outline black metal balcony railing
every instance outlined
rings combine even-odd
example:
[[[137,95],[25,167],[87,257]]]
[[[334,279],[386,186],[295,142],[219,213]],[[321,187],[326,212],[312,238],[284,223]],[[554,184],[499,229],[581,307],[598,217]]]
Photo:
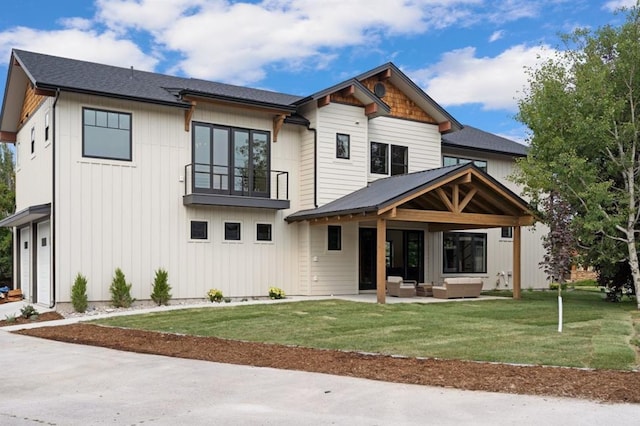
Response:
[[[250,207],[259,207],[280,209],[289,207],[289,173],[285,171],[271,170],[260,168],[234,167],[210,164],[194,163],[185,165],[184,194],[184,204],[243,206]]]

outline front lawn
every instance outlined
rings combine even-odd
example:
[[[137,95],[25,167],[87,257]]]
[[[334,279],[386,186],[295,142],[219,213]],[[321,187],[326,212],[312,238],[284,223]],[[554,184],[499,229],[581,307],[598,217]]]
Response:
[[[598,293],[576,290],[564,293],[564,333],[557,333],[557,292],[523,292],[523,300],[501,300],[428,304],[399,304],[381,305],[335,300],[226,306],[219,309],[201,308],[108,318],[96,322],[106,325],[158,331],[319,348],[349,350],[418,357],[429,357],[547,365],[616,369],[637,368],[635,349],[630,342],[639,340],[634,334],[633,319],[640,319],[635,302],[606,303]]]

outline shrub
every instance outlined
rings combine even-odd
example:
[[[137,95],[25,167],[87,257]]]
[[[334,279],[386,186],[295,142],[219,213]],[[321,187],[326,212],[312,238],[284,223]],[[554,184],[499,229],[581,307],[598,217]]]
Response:
[[[277,287],[270,287],[268,292],[271,299],[282,299],[286,297],[284,291],[281,289]]]
[[[110,287],[111,299],[112,305],[117,308],[122,307],[126,308],[130,307],[135,300],[131,296],[130,292],[131,288],[131,284],[126,284],[125,276],[121,269],[117,267],[112,283]]]
[[[82,274],[78,273],[74,281],[71,291],[71,299],[72,305],[75,311],[81,313],[85,312],[87,308],[88,304],[88,300],[86,292],[87,288],[87,279]]]
[[[606,300],[614,302],[620,302],[625,295],[630,299],[635,298],[635,289],[630,267],[628,262],[623,262],[607,265],[596,266],[598,273],[598,284],[603,288],[606,295]]]
[[[21,316],[25,318],[26,319],[34,319],[38,317],[39,313],[34,306],[30,305],[26,305],[19,311],[21,312]]]
[[[158,306],[163,305],[167,305],[172,296],[170,292],[171,288],[168,282],[168,274],[166,270],[162,269],[158,269],[155,274],[155,278],[153,284],[153,290],[151,296],[151,298]]]
[[[213,302],[220,303],[223,299],[223,294],[221,290],[217,289],[211,289],[207,292],[207,296],[212,304]]]
[[[551,284],[550,282],[549,289],[552,290],[558,290],[559,284],[556,282],[552,282]],[[566,283],[562,283],[561,288],[562,290],[566,290],[567,286],[567,284]]]
[[[15,315],[13,314],[8,314],[10,315],[5,315],[5,321],[8,323],[15,323],[16,321],[17,320]]]

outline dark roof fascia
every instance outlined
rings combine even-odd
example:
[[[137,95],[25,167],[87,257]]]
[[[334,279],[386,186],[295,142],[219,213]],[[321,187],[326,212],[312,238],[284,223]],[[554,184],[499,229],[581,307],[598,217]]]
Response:
[[[318,209],[303,210],[290,215],[285,218],[288,223],[325,217],[331,216],[342,215],[355,215],[371,213],[377,212],[380,209],[376,206],[368,206],[355,209],[350,209],[342,210],[326,213],[313,213]]]
[[[70,87],[35,82],[34,87],[41,89],[65,92],[77,93],[123,100],[140,102],[165,106],[169,106],[184,109],[189,109],[191,105],[182,101],[173,102],[149,99],[149,98],[121,95],[108,92],[103,92]]]
[[[297,110],[296,106],[270,103],[227,96],[219,95],[215,95],[210,93],[191,90],[181,90],[179,93],[182,98],[189,96],[215,100],[227,103],[270,109],[293,113]]]
[[[300,106],[323,97],[344,89],[354,84],[358,89],[367,94],[370,99],[385,111],[386,114],[390,113],[390,107],[379,98],[357,79],[353,78],[342,82],[304,98],[294,102],[294,105]]]
[[[0,221],[0,227],[8,227],[19,226],[28,222],[50,215],[51,209],[51,203],[46,204],[31,206],[13,214],[1,220]]]
[[[486,149],[476,147],[472,147],[445,142],[444,139],[441,143],[442,146],[446,147],[465,151],[469,150],[470,151],[488,153],[497,154],[512,157],[518,157],[523,158],[527,156],[526,154],[514,153],[505,151]]]
[[[416,92],[432,105],[437,110],[451,121],[453,126],[457,126],[460,130],[464,126],[459,122],[417,85],[392,62],[389,62],[355,77],[358,80],[363,80],[371,77],[387,69],[391,68],[394,74],[399,77]]]

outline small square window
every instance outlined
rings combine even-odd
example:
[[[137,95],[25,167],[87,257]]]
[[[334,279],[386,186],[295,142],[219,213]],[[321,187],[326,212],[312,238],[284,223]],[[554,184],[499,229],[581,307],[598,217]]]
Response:
[[[204,221],[191,221],[190,238],[194,240],[208,240],[208,222]]]
[[[341,250],[341,226],[333,226],[329,225],[328,228],[328,250],[337,251]]]
[[[269,224],[258,223],[256,226],[256,240],[259,241],[272,241],[272,226],[273,225]]]
[[[336,138],[336,158],[343,159],[350,159],[350,135],[337,133]]]
[[[224,227],[225,240],[230,241],[241,241],[241,224],[237,222],[225,222]]]
[[[509,238],[509,239],[513,238],[513,227],[502,227],[501,230],[501,238]]]

